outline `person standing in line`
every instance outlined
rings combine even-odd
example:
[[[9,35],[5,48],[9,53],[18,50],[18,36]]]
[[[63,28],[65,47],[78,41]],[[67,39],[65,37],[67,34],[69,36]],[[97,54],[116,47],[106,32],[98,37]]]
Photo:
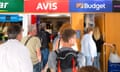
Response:
[[[47,63],[48,62],[49,50],[50,37],[50,33],[46,31],[46,23],[41,23],[39,31],[38,36],[41,41],[41,48],[42,62],[42,70],[45,71],[46,71]]]
[[[40,40],[37,36],[36,38],[37,32],[36,25],[30,25],[29,27],[29,31],[28,36],[24,37],[21,41],[29,50],[31,57],[31,58],[33,65],[33,72],[41,72],[41,55],[40,51],[41,45]]]
[[[93,40],[94,40],[97,47],[97,57],[95,57],[94,64],[93,65],[100,70],[100,53],[101,55],[103,45],[107,45],[108,46],[113,47],[113,44],[107,43],[104,42],[103,37],[100,31],[99,27],[96,26],[94,29],[93,36]]]
[[[67,29],[65,29],[61,35],[62,35],[61,42],[62,40],[62,48],[59,49],[50,53],[48,63],[48,68],[50,68],[51,72],[57,72],[55,71],[59,72],[61,68],[61,72],[76,72],[77,68],[85,66],[85,59],[81,54],[76,52],[76,51],[71,47],[75,45],[76,39],[76,33],[73,29],[69,28]],[[75,62],[77,64],[73,65],[71,61],[73,61],[70,59],[74,58],[71,56],[75,56],[76,59]],[[60,68],[59,65],[59,61],[56,59],[59,58],[64,59],[60,61]],[[74,71],[73,69],[74,67]],[[59,56],[61,57],[58,57]]]
[[[56,50],[60,49],[62,46],[61,35],[65,29],[73,28],[70,26],[72,25],[68,23],[64,23],[60,28],[58,34],[58,35],[53,42],[53,51]],[[71,47],[76,51],[78,51],[77,43],[75,41],[75,45]]]
[[[96,45],[92,37],[93,33],[93,28],[92,27],[88,27],[87,30],[87,32],[83,37],[81,41],[81,53],[85,56],[86,62],[86,66],[92,66],[94,61],[94,59],[97,55]]]
[[[8,41],[4,43],[1,45],[0,46],[0,72],[33,72],[33,68],[31,59],[30,58],[29,50],[21,43],[20,42],[20,41],[22,37],[22,28],[21,26],[17,24],[13,24],[12,26],[12,24],[8,27],[7,31],[8,37]]]

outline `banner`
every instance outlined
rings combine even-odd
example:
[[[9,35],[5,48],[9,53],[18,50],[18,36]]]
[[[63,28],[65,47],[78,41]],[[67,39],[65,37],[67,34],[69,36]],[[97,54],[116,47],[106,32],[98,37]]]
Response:
[[[58,12],[56,13],[65,12],[120,12],[120,0],[0,0],[0,11],[1,13],[8,12],[18,12],[33,13],[54,13]]]
[[[0,22],[18,22],[22,21],[23,17],[22,19],[22,16],[17,15],[13,14],[15,15],[4,14],[0,14]]]
[[[69,4],[70,12],[112,12],[112,0],[69,0]]]
[[[24,5],[24,0],[0,0],[0,12],[23,12],[24,8],[23,9]]]
[[[113,12],[120,12],[120,0],[113,0],[113,6],[112,9],[113,7]]]
[[[27,12],[68,12],[69,10],[68,5],[69,7],[68,2],[68,0],[25,0],[25,4],[24,7],[25,7],[24,11]]]

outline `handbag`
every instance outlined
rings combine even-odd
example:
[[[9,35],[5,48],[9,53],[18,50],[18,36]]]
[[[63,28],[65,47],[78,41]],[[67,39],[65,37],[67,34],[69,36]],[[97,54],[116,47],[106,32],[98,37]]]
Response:
[[[115,49],[113,52],[111,47],[110,52],[109,61],[113,63],[120,63],[120,57],[117,53],[116,46],[114,46],[114,50]]]

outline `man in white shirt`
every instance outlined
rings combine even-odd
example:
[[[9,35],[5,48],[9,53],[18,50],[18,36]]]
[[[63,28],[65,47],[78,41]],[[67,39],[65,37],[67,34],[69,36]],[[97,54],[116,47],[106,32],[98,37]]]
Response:
[[[22,30],[21,26],[14,24],[10,26],[9,26],[7,31],[8,37],[8,41],[1,45],[0,46],[0,72],[33,72],[33,70],[32,61],[31,61],[28,49],[22,44],[19,42],[21,40],[22,36]]]
[[[94,59],[97,55],[96,45],[92,37],[93,32],[93,28],[89,27],[88,26],[87,32],[83,37],[81,41],[81,53],[85,56],[86,62],[87,67],[88,66],[93,64]]]

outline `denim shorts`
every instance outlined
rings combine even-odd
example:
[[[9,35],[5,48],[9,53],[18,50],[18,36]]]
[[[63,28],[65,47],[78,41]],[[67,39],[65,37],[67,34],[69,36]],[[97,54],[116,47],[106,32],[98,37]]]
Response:
[[[38,63],[34,65],[33,68],[33,72],[41,72],[41,63]]]

